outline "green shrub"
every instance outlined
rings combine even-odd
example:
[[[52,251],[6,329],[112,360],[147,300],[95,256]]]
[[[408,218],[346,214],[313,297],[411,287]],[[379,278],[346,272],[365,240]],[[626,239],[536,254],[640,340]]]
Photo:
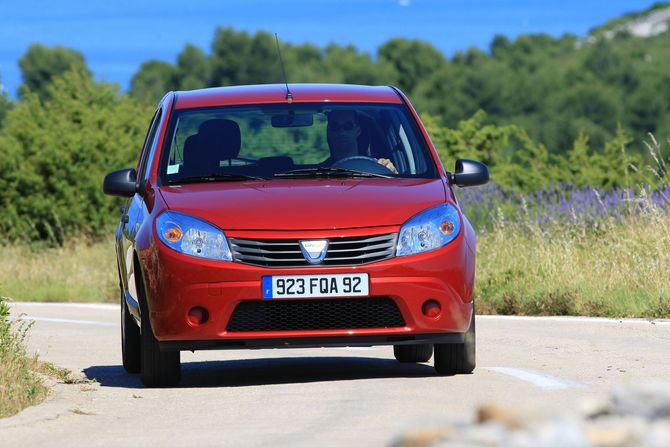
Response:
[[[9,319],[9,306],[4,302],[4,298],[0,296],[0,418],[13,415],[25,407],[39,403],[47,395],[47,390],[40,380],[30,369],[36,362],[34,358],[29,358],[25,350],[24,341],[30,325],[21,324],[14,328]]]
[[[121,96],[115,84],[97,83],[84,72],[71,71],[55,79],[48,89],[48,99],[43,100],[33,93],[29,93],[7,114],[0,138],[0,190],[4,191],[0,198],[0,229],[6,239],[34,241],[39,240],[61,244],[68,238],[84,234],[95,237],[108,232],[112,217],[118,213],[119,201],[111,200],[103,195],[101,186],[104,173],[132,165],[136,162],[152,112],[127,96]]]

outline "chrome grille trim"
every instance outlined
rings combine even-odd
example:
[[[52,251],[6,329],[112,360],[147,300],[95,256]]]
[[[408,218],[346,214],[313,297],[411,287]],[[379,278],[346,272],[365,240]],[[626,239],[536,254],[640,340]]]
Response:
[[[388,259],[394,256],[397,242],[397,233],[382,235],[326,238],[329,242],[328,252],[324,260],[319,264],[311,264],[306,261],[300,248],[299,241],[310,238],[290,239],[264,239],[260,240],[235,238],[228,238],[235,261],[242,263],[267,267],[281,268],[286,267],[316,267],[339,266],[354,266]]]
[[[368,243],[385,240],[389,240],[389,236],[393,236],[396,234],[388,234],[386,235],[374,236],[363,239],[357,239],[355,242],[351,241],[341,240],[346,238],[340,238],[329,240],[331,245],[334,244],[360,243]],[[345,239],[355,239],[350,237]]]
[[[395,242],[391,243],[381,244],[372,245],[367,247],[367,250],[380,250],[387,249],[391,247],[395,247]],[[352,250],[348,249],[340,249],[330,250],[330,249],[327,251],[335,253],[342,252],[349,252]]]

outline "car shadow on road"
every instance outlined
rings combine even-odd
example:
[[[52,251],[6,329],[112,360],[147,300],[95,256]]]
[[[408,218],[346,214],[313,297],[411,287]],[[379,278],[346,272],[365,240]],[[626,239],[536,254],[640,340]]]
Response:
[[[428,364],[400,363],[395,360],[363,357],[284,357],[278,358],[191,362],[182,363],[182,378],[179,388],[236,387],[265,385],[371,379],[427,377],[436,376],[434,368]],[[138,374],[127,374],[121,365],[107,365],[87,367],[84,372],[89,379],[94,379],[103,386],[131,388],[142,388]]]
[[[134,388],[143,388],[140,378],[138,374],[130,374],[126,372],[122,365],[103,365],[101,366],[92,366],[84,369],[83,372],[89,380],[94,380],[104,386],[111,387]]]

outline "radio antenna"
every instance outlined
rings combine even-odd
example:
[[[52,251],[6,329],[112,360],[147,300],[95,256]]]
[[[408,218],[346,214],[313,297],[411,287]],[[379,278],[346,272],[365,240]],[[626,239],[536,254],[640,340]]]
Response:
[[[275,34],[276,43],[278,52],[279,59],[284,81],[286,86],[286,94],[285,98],[288,102],[292,102],[293,96],[289,88],[287,80],[283,62],[280,50],[278,38],[277,33],[273,33]]]

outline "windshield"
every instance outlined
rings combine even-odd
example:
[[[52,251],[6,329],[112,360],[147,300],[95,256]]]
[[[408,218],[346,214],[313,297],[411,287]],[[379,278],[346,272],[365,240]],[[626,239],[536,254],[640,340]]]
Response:
[[[161,159],[160,176],[163,183],[178,183],[290,178],[333,177],[406,177],[437,178],[437,170],[418,128],[403,105],[387,104],[336,104],[330,103],[308,104],[288,104],[279,104],[192,109],[177,111],[168,135],[169,149]]]

